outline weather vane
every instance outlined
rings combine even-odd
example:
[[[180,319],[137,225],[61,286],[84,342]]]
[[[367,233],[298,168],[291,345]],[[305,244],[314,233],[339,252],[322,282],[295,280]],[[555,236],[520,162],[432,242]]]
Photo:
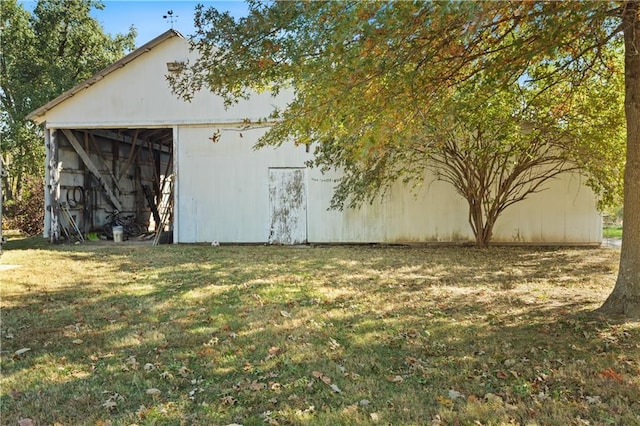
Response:
[[[173,25],[175,21],[176,22],[179,16],[177,15],[174,16],[174,12],[173,10],[169,10],[166,15],[163,15],[163,18],[168,22],[171,24],[171,28],[173,29]]]

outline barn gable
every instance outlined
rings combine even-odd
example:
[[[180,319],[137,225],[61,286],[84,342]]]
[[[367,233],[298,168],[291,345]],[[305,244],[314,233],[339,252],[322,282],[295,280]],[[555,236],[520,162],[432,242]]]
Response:
[[[285,95],[275,99],[267,93],[258,95],[226,110],[221,98],[207,94],[196,95],[191,102],[185,102],[171,93],[166,76],[193,58],[193,53],[189,51],[189,42],[176,30],[169,30],[65,93],[30,114],[28,118],[38,122],[46,121],[49,128],[70,128],[91,126],[100,128],[136,126],[152,126],[172,124],[186,124],[237,123],[247,119],[254,121],[264,119],[276,101],[281,107],[288,100]]]

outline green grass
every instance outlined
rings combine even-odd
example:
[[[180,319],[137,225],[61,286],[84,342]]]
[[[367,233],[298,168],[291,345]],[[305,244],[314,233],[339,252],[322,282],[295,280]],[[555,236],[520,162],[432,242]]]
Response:
[[[623,228],[624,227],[620,226],[613,225],[611,226],[605,226],[603,229],[603,237],[606,238],[622,238]]]
[[[201,246],[150,246],[95,244],[50,246],[39,239],[11,239],[0,262],[22,266],[0,271],[2,318],[1,423],[10,425],[29,417],[39,424],[181,425],[344,424],[640,424],[640,324],[602,318],[591,312],[603,302],[615,282],[618,251],[607,249],[474,248]]]

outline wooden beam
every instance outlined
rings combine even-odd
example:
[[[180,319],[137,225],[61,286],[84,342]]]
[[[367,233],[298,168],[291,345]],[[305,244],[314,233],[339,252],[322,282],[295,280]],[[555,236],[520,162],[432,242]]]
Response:
[[[119,185],[119,180],[117,180],[113,172],[111,167],[109,167],[106,161],[102,157],[103,152],[95,139],[93,134],[89,132],[89,135],[96,152],[96,156],[102,164],[104,170],[106,170],[111,178],[111,180],[116,192],[116,195],[119,196],[121,192]]]
[[[99,181],[112,205],[119,211],[123,210],[121,203],[114,194],[112,190],[108,185],[107,182],[81,145],[71,130],[65,129],[62,131],[66,137],[78,154],[86,166],[94,175]]]
[[[160,181],[159,172],[157,169],[159,166],[158,162],[156,161],[156,157],[154,153],[153,146],[153,144],[148,140],[147,139],[147,144],[149,149],[149,153],[151,158],[153,162],[153,167],[155,186],[155,188],[159,193],[160,189]]]
[[[129,136],[116,133],[112,131],[101,129],[93,129],[89,131],[91,135],[102,137],[107,139],[116,140],[130,144],[134,143],[139,146],[144,146],[146,140],[149,139],[145,133],[150,129],[145,129],[141,128],[142,132],[138,136],[137,140],[135,140]],[[157,128],[158,132],[151,133],[156,134],[162,132],[166,132],[168,136],[162,137],[162,141],[168,140],[172,140],[173,135],[171,129],[161,128]],[[153,142],[158,147],[154,147],[154,149],[162,151],[164,153],[169,153],[172,149],[172,147],[161,143]]]
[[[51,203],[49,207],[51,214],[51,219],[50,242],[59,242],[61,234],[59,215],[60,209],[59,203],[60,193],[60,169],[58,159],[59,131],[55,130],[50,133],[51,134],[49,150],[50,150],[49,161],[48,165],[50,173],[50,181],[46,183],[48,184],[47,190],[50,191]]]
[[[136,149],[136,143],[135,143],[137,139],[139,131],[139,129],[136,129],[133,137],[132,138],[132,142],[130,146],[130,150],[127,162],[121,174],[120,175],[118,180],[121,180],[128,171],[134,157],[134,153]]]

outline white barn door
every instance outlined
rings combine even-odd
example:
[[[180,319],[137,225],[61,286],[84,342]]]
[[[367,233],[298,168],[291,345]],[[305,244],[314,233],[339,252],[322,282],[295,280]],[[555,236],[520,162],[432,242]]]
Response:
[[[305,177],[305,168],[269,168],[269,193],[270,215],[269,244],[304,244],[307,240],[307,203]]]

